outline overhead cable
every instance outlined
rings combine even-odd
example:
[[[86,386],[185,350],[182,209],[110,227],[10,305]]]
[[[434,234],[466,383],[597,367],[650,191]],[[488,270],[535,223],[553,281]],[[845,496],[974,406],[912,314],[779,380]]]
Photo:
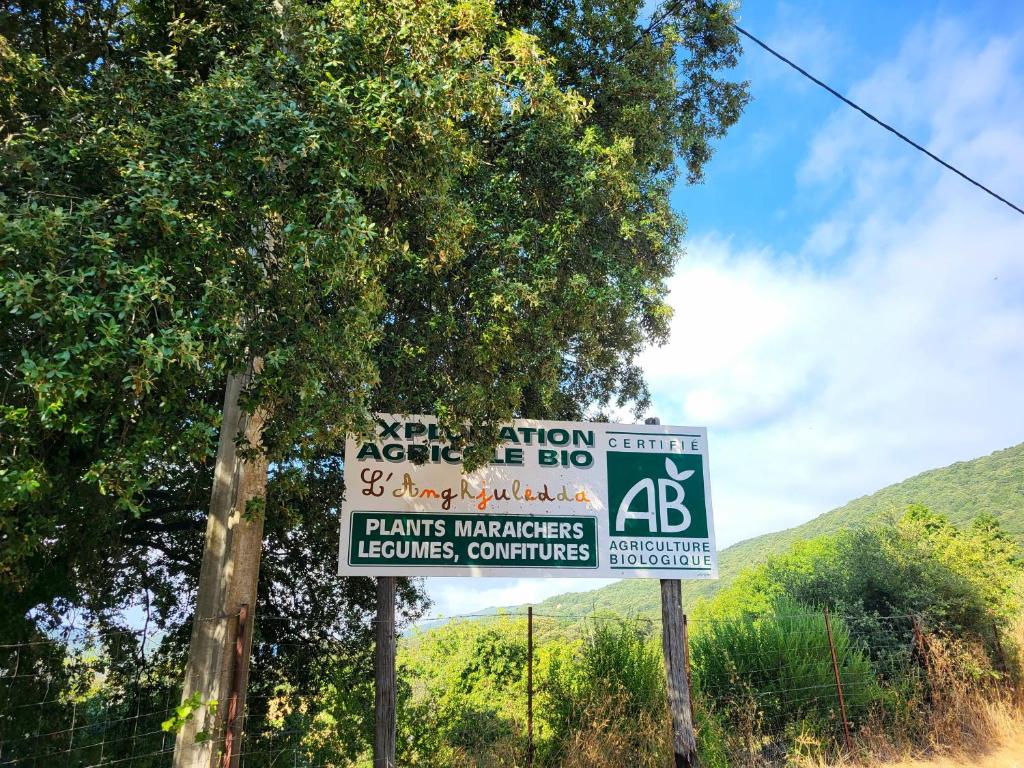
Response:
[[[940,157],[847,97],[788,58],[748,31],[737,24],[730,23],[735,30],[784,63],[847,105],[944,167],[1023,216],[1024,209],[994,191]],[[654,14],[650,23],[641,30],[641,40],[657,31],[682,4],[683,0],[675,0],[659,14]],[[639,44],[639,40],[615,57],[618,62]]]
[[[938,156],[842,94],[795,63],[737,24],[731,24],[737,31],[780,60],[849,106],[941,165],[1006,205],[1018,213],[1024,215],[1023,209]]]

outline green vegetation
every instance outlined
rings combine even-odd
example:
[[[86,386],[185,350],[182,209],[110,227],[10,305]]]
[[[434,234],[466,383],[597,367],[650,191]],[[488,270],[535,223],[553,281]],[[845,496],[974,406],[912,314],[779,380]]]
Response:
[[[408,736],[399,742],[406,746],[399,758],[402,764],[416,765],[459,764],[460,760],[481,757],[480,748],[493,752],[496,745],[508,742],[518,744],[526,714],[526,670],[527,648],[525,620],[502,618],[494,621],[453,623],[442,632],[419,636],[409,645],[416,650],[404,655],[398,677],[411,688],[402,708]]]
[[[670,314],[664,299],[684,226],[668,199],[683,164],[690,180],[699,180],[715,139],[737,120],[746,98],[745,85],[728,81],[739,49],[728,1],[677,4],[660,26],[658,38],[637,37],[639,3],[568,3],[554,16],[542,2],[199,2],[172,9],[159,0],[89,10],[14,2],[0,19],[0,137],[4,149],[0,173],[0,359],[0,587],[28,588],[33,573],[74,552],[63,534],[116,544],[127,520],[176,526],[207,499],[226,377],[260,361],[242,406],[267,417],[260,448],[277,467],[341,454],[346,433],[368,427],[371,411],[433,413],[448,427],[477,426],[464,455],[477,462],[488,455],[501,424],[514,417],[565,418],[648,397],[636,356],[645,345],[665,339]]]
[[[742,571],[732,584],[707,603],[699,605],[696,614],[758,615],[768,610],[775,599],[785,595],[805,605],[825,605],[848,616],[869,617],[926,613],[934,624],[955,633],[969,631],[980,637],[990,634],[992,620],[1005,624],[1021,613],[1019,589],[1020,549],[988,514],[977,519],[962,529],[920,505],[913,505],[897,520],[881,520],[863,528],[851,529],[796,544],[786,554],[769,558],[764,564]]]
[[[1024,443],[979,458],[928,471],[858,499],[794,528],[753,538],[728,547],[720,553],[720,581],[687,581],[683,585],[683,604],[689,612],[700,598],[708,598],[730,585],[744,568],[761,563],[802,541],[845,529],[861,527],[880,517],[900,514],[910,504],[923,504],[958,526],[968,525],[977,517],[991,515],[1007,535],[1019,545],[1024,545]],[[582,615],[595,610],[654,617],[660,615],[660,597],[656,582],[627,579],[591,592],[565,594],[547,599],[536,606],[538,612]]]
[[[581,733],[586,733],[604,719],[621,751],[634,756],[632,764],[655,766],[661,764],[662,732],[656,726],[663,721],[665,705],[665,681],[660,647],[652,635],[652,627],[645,623],[623,622],[607,617],[591,626],[581,641],[572,648],[574,655],[564,652],[552,656],[541,684],[544,695],[540,702],[543,721],[547,726],[539,755],[550,765],[563,765]]]
[[[825,609],[829,609],[832,640],[843,686],[846,711],[859,750],[917,748],[931,745],[967,743],[976,726],[1009,701],[999,693],[1020,676],[1012,661],[1018,651],[1012,634],[1021,621],[1024,575],[1021,549],[990,515],[981,515],[962,528],[922,506],[913,504],[900,515],[884,515],[863,526],[811,539],[740,573],[731,585],[700,605],[690,620],[692,680],[700,748],[706,766],[775,765],[802,759],[827,759],[841,751],[842,730]],[[655,621],[599,613],[573,623],[537,618],[537,755],[540,766],[664,765],[667,758],[667,718],[659,633]],[[456,622],[412,637],[403,647],[404,668],[410,688],[402,722],[410,744],[428,744],[409,764],[437,766],[514,764],[523,757],[525,720],[525,619],[499,616],[492,619]]]
[[[824,715],[834,716],[834,677],[824,616],[787,596],[780,598],[764,613],[755,618],[720,619],[701,624],[692,641],[693,688],[702,695],[702,704],[715,712],[754,714],[759,718],[758,727],[770,733],[781,733],[792,727],[813,724],[821,730],[819,721]],[[842,675],[849,684],[845,700],[849,717],[854,723],[861,722],[879,693],[868,654],[852,637],[845,621],[837,616],[831,626],[837,657],[843,660]]]
[[[403,648],[401,675],[410,687],[400,717],[400,741],[409,745],[402,764],[438,766],[475,765],[512,765],[522,760],[526,719],[526,619],[499,617],[483,621],[459,621],[411,638]],[[571,764],[582,732],[596,738],[611,727],[616,730],[617,751],[630,755],[634,765],[658,766],[663,756],[663,734],[660,726],[665,713],[665,689],[660,647],[653,639],[652,625],[606,616],[580,627],[580,636],[567,640],[555,622],[544,618],[536,619],[535,682],[535,722],[538,764],[556,766]]]
[[[685,224],[668,199],[677,180],[699,181],[715,142],[737,120],[747,97],[745,84],[729,80],[740,50],[728,0],[677,3],[660,21],[658,36],[638,34],[646,9],[633,0],[606,3],[472,0],[374,1],[47,3],[14,0],[0,14],[0,628],[0,645],[46,640],[46,630],[71,616],[98,631],[102,645],[142,614],[162,631],[158,700],[173,699],[192,619],[227,380],[244,371],[253,374],[237,402],[262,428],[242,444],[239,486],[254,494],[232,539],[263,525],[257,604],[251,720],[302,722],[302,709],[271,709],[269,701],[360,690],[371,669],[373,588],[370,579],[336,579],[335,561],[345,435],[369,426],[371,412],[434,413],[444,426],[475,425],[464,455],[477,462],[488,455],[500,425],[513,417],[573,419],[648,398],[637,354],[665,338],[670,320],[665,298]],[[344,727],[346,755],[365,743],[368,707],[331,714]],[[424,601],[416,582],[401,581],[399,610],[416,616]],[[117,683],[131,691],[133,672],[126,661]],[[300,658],[316,637],[316,663]]]
[[[677,177],[699,181],[713,144],[738,119],[748,92],[728,77],[740,50],[729,0],[675,2],[659,15],[658,34],[637,34],[646,7],[638,1],[440,0],[225,2],[7,3],[0,24],[0,645],[2,760],[14,764],[165,766],[172,731],[199,706],[227,711],[226,700],[179,700],[190,623],[233,618],[192,615],[226,382],[244,370],[252,375],[238,403],[263,429],[241,451],[261,470],[244,520],[264,525],[255,620],[245,765],[365,765],[371,727],[372,582],[333,573],[344,436],[367,427],[372,411],[433,413],[447,427],[474,424],[469,459],[485,458],[500,425],[512,417],[576,418],[648,399],[637,353],[667,333],[666,286],[685,226],[668,202]],[[837,731],[833,704],[805,692],[827,686],[818,608],[833,607],[844,672],[861,688],[849,696],[859,734],[870,718],[924,739],[945,702],[928,698],[923,665],[994,688],[1006,678],[1016,649],[1003,634],[1019,611],[1019,537],[1024,536],[1020,447],[949,470],[924,475],[788,532],[738,545],[723,556],[726,588],[695,615],[694,654],[702,751],[709,766],[742,756],[783,757],[812,745],[831,751]],[[656,627],[648,620],[602,615],[568,628],[551,622],[538,631],[538,761],[547,766],[660,765],[666,753],[665,711]],[[450,625],[411,641],[403,651],[400,752],[404,765],[513,765],[522,760],[526,649],[521,619]],[[631,582],[579,599],[637,614],[656,613],[653,585]],[[941,656],[912,651],[907,632],[885,613],[924,613]],[[416,582],[402,580],[398,604],[406,620],[420,614],[424,598]],[[890,520],[884,516],[913,502],[931,505]],[[796,539],[830,534],[782,555]],[[149,637],[131,631],[142,615]],[[738,564],[763,563],[740,576]]]
[[[855,749],[868,764],[878,755],[982,744],[1000,729],[1020,728],[1020,714],[1009,693],[1022,678],[1024,567],[1020,547],[991,514],[982,514],[960,526],[916,503],[895,514],[881,514],[865,524],[807,540],[738,573],[731,584],[691,610],[689,625],[694,707],[702,764],[708,767],[822,764],[842,752],[843,734],[823,608],[827,606]],[[582,620],[557,619],[540,610],[535,620],[535,752],[538,768],[602,768],[625,765],[660,767],[668,762],[670,739],[658,623],[650,618],[599,611]],[[498,615],[475,621],[458,621],[404,638],[399,655],[399,764],[424,768],[523,766],[526,752],[527,634],[523,616]],[[38,670],[8,691],[13,709],[0,713],[9,732],[33,734],[43,726],[34,703],[60,689],[44,719],[54,736],[12,745],[16,755],[65,750],[68,722],[92,734],[112,719],[121,724],[110,749],[136,750],[139,765],[160,765],[160,724],[173,716],[180,643],[160,642],[141,674],[134,636],[114,633],[98,645],[33,643],[0,653],[0,670]],[[252,766],[322,762],[354,768],[368,767],[373,687],[366,673],[372,648],[355,633],[320,640],[296,628],[263,630],[257,640],[253,717],[246,743]],[[98,740],[77,740],[71,763],[96,761]],[[365,589],[364,580],[349,580],[351,589]],[[355,593],[348,609],[367,599]],[[134,712],[146,713],[135,730]],[[924,634],[914,633],[917,616]]]

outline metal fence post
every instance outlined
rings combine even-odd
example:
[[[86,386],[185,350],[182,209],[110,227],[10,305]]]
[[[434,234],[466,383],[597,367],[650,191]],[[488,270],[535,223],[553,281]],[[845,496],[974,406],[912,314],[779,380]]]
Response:
[[[684,651],[684,660],[686,676],[686,682],[689,694],[689,702],[691,717],[691,723],[696,732],[696,719],[694,713],[694,702],[693,698],[689,640],[688,631],[688,616],[683,612],[682,623],[682,628]]]
[[[527,615],[527,644],[528,648],[527,671],[527,768],[532,768],[534,763],[533,717],[533,609],[530,605]]]
[[[937,702],[938,698],[938,694],[932,673],[931,663],[924,634],[919,616],[916,614],[911,617],[915,643],[928,683],[931,703]]]
[[[1000,632],[998,626],[994,620],[992,623],[993,635],[1000,666],[1000,670],[1005,676],[1009,671],[1009,667],[1006,656],[1004,652],[1000,638]]]
[[[248,610],[248,604],[241,604],[239,608],[237,634],[236,632],[234,655],[234,669],[228,706],[223,755],[221,764],[223,768],[230,768],[232,761],[236,723],[238,711],[239,691],[242,675],[242,666],[244,662],[245,633]]]
[[[848,753],[852,753],[853,750],[849,724],[847,717],[845,704],[837,656],[831,626],[829,611],[827,605],[824,608],[824,616],[833,667],[838,698],[844,729],[845,741]]]

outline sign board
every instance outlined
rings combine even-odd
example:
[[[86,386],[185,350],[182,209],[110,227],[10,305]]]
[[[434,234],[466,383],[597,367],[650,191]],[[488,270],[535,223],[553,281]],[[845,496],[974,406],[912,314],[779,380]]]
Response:
[[[343,575],[426,576],[505,576],[718,578],[711,503],[706,428],[647,425],[518,420],[502,428],[501,441],[488,465],[464,475],[459,450],[448,443],[432,417],[379,415],[374,442],[358,442],[350,436],[346,444],[345,477],[346,493],[342,508],[339,572]]]

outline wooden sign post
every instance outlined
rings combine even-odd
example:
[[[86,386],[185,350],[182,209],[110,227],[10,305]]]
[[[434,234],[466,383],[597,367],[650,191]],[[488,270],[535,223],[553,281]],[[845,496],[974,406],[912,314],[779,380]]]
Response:
[[[663,646],[667,681],[668,699],[672,722],[675,768],[697,768],[697,756],[684,641],[684,620],[681,602],[681,581],[676,579],[662,579],[661,583]]]
[[[376,594],[377,598],[375,664],[375,709],[374,768],[396,768],[396,706],[395,687],[396,683],[395,666],[396,652],[395,609],[396,587],[394,576],[379,576],[377,580]]]
[[[696,768],[698,763],[688,676],[689,672],[685,636],[686,627],[681,600],[681,581],[677,579],[661,579],[662,635],[668,698],[672,724],[674,761],[675,768]],[[660,424],[660,419],[650,418],[644,422],[650,425]]]

